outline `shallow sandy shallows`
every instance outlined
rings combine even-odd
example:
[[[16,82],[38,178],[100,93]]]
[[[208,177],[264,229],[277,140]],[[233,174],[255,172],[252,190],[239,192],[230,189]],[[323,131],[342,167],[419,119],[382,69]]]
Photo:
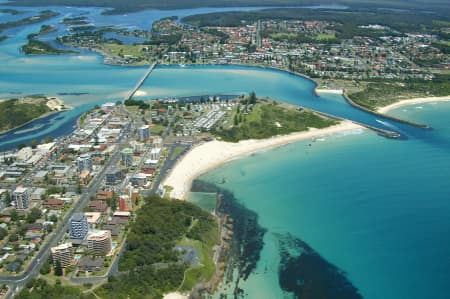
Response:
[[[248,155],[255,152],[284,145],[298,141],[310,139],[342,132],[362,129],[364,128],[349,121],[344,121],[337,125],[322,129],[311,129],[305,132],[294,133],[289,135],[278,136],[262,140],[247,140],[236,143],[225,142],[216,140],[201,144],[195,147],[180,160],[163,182],[163,186],[171,186],[173,189],[170,194],[172,198],[186,199],[194,179],[202,174],[216,168],[225,163],[234,159]],[[440,97],[418,98],[406,100],[378,109],[378,113],[385,113],[393,109],[400,107],[414,104],[435,102],[442,101],[450,101],[450,96]]]
[[[346,131],[361,129],[362,127],[349,121],[345,121],[337,125],[322,129],[311,129],[307,131],[282,136],[278,136],[267,139],[259,140],[247,140],[236,143],[225,142],[216,140],[199,145],[195,147],[178,162],[172,171],[163,182],[163,186],[171,186],[173,189],[170,194],[172,198],[186,199],[193,180],[200,175],[209,171],[231,160],[248,155],[255,152],[288,144],[293,142],[310,139]]]
[[[444,97],[434,97],[418,98],[403,100],[384,107],[378,109],[377,111],[380,113],[386,113],[391,110],[401,107],[409,105],[424,103],[440,102],[445,101],[450,101],[450,96],[446,96]]]

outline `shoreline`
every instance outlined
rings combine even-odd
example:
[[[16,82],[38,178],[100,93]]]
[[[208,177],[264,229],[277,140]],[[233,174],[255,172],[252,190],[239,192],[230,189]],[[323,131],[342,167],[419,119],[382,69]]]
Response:
[[[63,100],[59,98],[55,97],[47,97],[47,101],[46,105],[49,109],[53,110],[43,114],[24,123],[20,125],[10,129],[2,131],[0,131],[0,135],[6,134],[17,129],[19,129],[35,121],[52,115],[57,114],[61,112],[66,111],[73,109],[73,107],[68,105],[65,105]],[[64,106],[64,110],[63,108],[58,109],[57,106],[59,107]],[[2,101],[4,101],[3,98]]]
[[[237,143],[233,143],[215,140],[201,144],[195,147],[180,160],[165,179],[162,184],[164,186],[169,186],[173,187],[170,194],[172,198],[186,200],[194,179],[207,172],[217,168],[230,161],[261,151],[286,145],[292,143],[348,131],[360,130],[365,128],[350,121],[344,121],[337,125],[322,129],[318,129],[312,128],[307,131],[298,132],[287,135],[277,136],[271,138],[258,140],[253,139],[241,141]]]
[[[394,109],[402,107],[411,105],[424,103],[441,102],[450,101],[450,96],[445,96],[441,97],[424,97],[409,99],[402,100],[398,102],[377,109],[376,112],[381,113],[386,113]]]
[[[322,89],[316,88],[315,91],[317,93],[333,94],[337,94],[342,95],[344,94],[344,90],[342,89]]]
[[[322,129],[318,129],[312,128],[306,131],[259,140],[246,140],[236,143],[232,143],[215,140],[195,146],[178,162],[162,182],[162,186],[169,186],[173,187],[170,193],[171,197],[179,199],[186,200],[193,182],[196,178],[233,160],[244,157],[257,152],[282,146],[292,143],[318,137],[360,129],[367,129],[350,121],[344,121],[337,125]],[[377,113],[385,113],[400,107],[422,103],[450,101],[450,95],[443,97],[426,97],[403,100],[399,102],[377,109]]]

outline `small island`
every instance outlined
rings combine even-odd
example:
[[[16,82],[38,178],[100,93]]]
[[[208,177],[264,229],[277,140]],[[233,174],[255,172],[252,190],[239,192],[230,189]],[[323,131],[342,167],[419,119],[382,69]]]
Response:
[[[46,25],[42,25],[39,32],[27,35],[28,43],[24,45],[21,49],[25,54],[30,55],[35,54],[39,55],[48,54],[65,54],[78,53],[70,50],[64,50],[58,49],[49,44],[49,43],[38,40],[37,38],[44,35],[52,33],[58,30],[52,26]]]
[[[57,49],[52,46],[48,43],[33,39],[29,39],[28,43],[22,47],[22,51],[26,54],[29,55],[56,54],[66,54],[77,53],[77,52],[69,50],[63,50]]]
[[[30,96],[18,99],[8,99],[0,101],[0,132],[3,132],[17,128],[33,120],[47,115],[51,113],[69,109],[70,107],[64,105],[62,100],[53,97],[35,96]]]
[[[15,21],[11,21],[3,23],[0,23],[0,32],[7,29],[21,26],[28,25],[45,21],[50,19],[59,15],[59,13],[53,11],[47,10],[39,12],[39,15],[29,17],[21,19]]]

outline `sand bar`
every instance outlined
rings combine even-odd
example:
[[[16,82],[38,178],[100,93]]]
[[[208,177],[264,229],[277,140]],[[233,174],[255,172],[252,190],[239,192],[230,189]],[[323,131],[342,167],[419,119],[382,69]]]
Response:
[[[316,93],[322,93],[337,94],[341,94],[342,96],[343,92],[343,89],[316,89],[318,88],[315,89]]]
[[[163,186],[171,186],[173,189],[170,194],[172,198],[182,199],[186,199],[193,180],[200,175],[218,167],[225,163],[234,159],[248,155],[255,152],[284,145],[295,142],[333,134],[341,132],[361,129],[362,127],[349,121],[345,121],[337,125],[322,129],[311,128],[310,130],[261,140],[246,140],[235,143],[220,141],[215,140],[201,144],[195,147],[180,160],[163,182]]]
[[[46,104],[49,109],[53,111],[60,111],[66,109],[70,109],[73,107],[64,104],[64,101],[59,98],[55,97],[47,97],[47,102]]]

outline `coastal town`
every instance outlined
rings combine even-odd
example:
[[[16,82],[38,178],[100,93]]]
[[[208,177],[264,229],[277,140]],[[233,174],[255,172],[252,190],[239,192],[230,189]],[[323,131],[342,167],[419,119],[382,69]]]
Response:
[[[59,38],[59,41],[67,45],[97,50],[106,55],[105,63],[140,65],[156,61],[173,64],[242,64],[268,66],[283,69],[287,69],[308,75],[315,78],[353,80],[362,80],[378,78],[389,79],[416,79],[433,80],[433,71],[448,69],[450,61],[443,47],[445,43],[437,35],[410,33],[402,33],[394,29],[377,24],[359,25],[360,34],[344,39],[337,36],[342,24],[328,21],[274,20],[259,20],[255,22],[243,22],[236,26],[209,26],[195,27],[185,24],[174,18],[166,18],[154,23],[150,32],[142,31],[122,32],[123,37],[139,35],[149,38],[150,42],[127,44],[120,40],[121,35],[116,33],[115,38],[106,38],[103,30],[73,33]]]
[[[96,25],[88,14],[60,14],[47,10],[40,13],[37,19],[26,17],[23,25],[36,24],[58,16],[58,24],[44,25],[28,34],[18,49],[23,57],[32,59],[40,55],[66,55],[80,62],[86,57],[76,56],[83,51],[100,53],[102,67],[150,66],[128,94],[117,92],[102,99],[95,92],[60,92],[56,95],[17,93],[17,97],[0,101],[3,112],[0,119],[4,135],[35,130],[25,127],[34,121],[52,122],[48,117],[69,112],[76,101],[89,103],[91,95],[97,101],[77,115],[71,133],[23,138],[0,153],[0,298],[30,298],[35,293],[43,294],[68,290],[80,298],[140,298],[145,294],[152,298],[177,299],[198,298],[224,290],[234,296],[245,296],[238,280],[255,272],[266,229],[259,226],[257,213],[241,220],[232,218],[247,208],[243,205],[222,201],[223,196],[233,197],[233,193],[220,189],[230,178],[219,175],[215,186],[198,187],[195,183],[198,177],[231,161],[263,151],[301,141],[306,156],[330,136],[358,135],[368,129],[380,136],[407,141],[411,133],[403,127],[432,131],[428,125],[383,114],[405,105],[445,102],[449,101],[449,23],[432,20],[433,27],[419,30],[406,26],[400,30],[392,21],[378,22],[373,19],[349,25],[340,18],[297,18],[285,12],[279,17],[227,13],[158,18],[149,29],[116,25]],[[255,67],[312,83],[311,92],[300,97],[325,100],[305,107],[297,102],[257,95],[250,85],[245,92],[187,95],[188,89],[180,92],[184,96],[153,96],[140,89],[159,65],[186,70],[196,65]],[[325,102],[338,108],[336,115],[320,109]],[[245,260],[243,256],[254,250],[256,261]],[[2,27],[22,26],[18,20]],[[71,98],[70,105],[64,103],[65,94]],[[343,277],[343,285],[353,286]],[[345,104],[345,112],[339,110]]]
[[[250,109],[243,96],[204,96],[180,99],[166,99],[150,101],[132,100],[105,103],[85,113],[78,119],[77,128],[72,134],[53,140],[47,137],[42,144],[36,142],[29,146],[21,145],[16,149],[2,152],[0,166],[0,188],[2,255],[0,262],[2,275],[27,275],[22,271],[29,269],[50,281],[60,278],[66,283],[91,287],[103,282],[118,271],[118,258],[124,248],[129,224],[135,218],[135,211],[142,206],[144,198],[154,193],[162,197],[170,196],[172,188],[163,184],[162,180],[183,154],[187,152],[192,146],[212,140],[214,128],[230,125],[237,116],[238,106],[247,114]],[[183,258],[187,264],[200,258],[193,247],[182,247],[193,251],[193,256]],[[63,106],[62,100],[53,99],[49,102],[53,108]]]

